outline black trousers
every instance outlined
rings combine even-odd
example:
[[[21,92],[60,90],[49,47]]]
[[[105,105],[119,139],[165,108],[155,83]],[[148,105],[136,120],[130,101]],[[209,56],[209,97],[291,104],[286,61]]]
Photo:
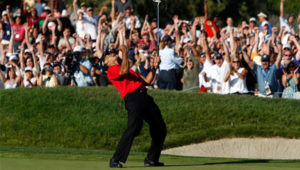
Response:
[[[161,70],[158,76],[158,85],[159,89],[162,89],[175,90],[176,88],[177,81],[176,76],[176,70],[174,69],[170,70],[167,70],[169,71],[163,70]]]
[[[125,106],[128,112],[128,121],[127,128],[123,134],[120,140],[117,148],[115,154],[114,152],[113,158],[118,161],[125,163],[128,157],[129,153],[133,140],[140,132],[142,128],[144,119],[149,125],[150,127],[150,134],[152,139],[151,146],[148,152],[147,157],[151,161],[158,162],[163,145],[166,135],[166,126],[161,114],[160,110],[154,101],[152,97],[148,95],[146,91],[138,89],[134,92],[126,95],[125,98]]]

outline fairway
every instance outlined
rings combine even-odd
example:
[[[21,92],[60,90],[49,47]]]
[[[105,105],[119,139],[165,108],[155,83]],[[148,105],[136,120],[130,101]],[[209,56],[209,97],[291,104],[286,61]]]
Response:
[[[0,169],[3,170],[76,170],[99,170],[112,169],[108,167],[108,162],[112,154],[112,151],[87,150],[65,149],[39,149],[17,148],[0,147]],[[245,159],[232,159],[212,158],[180,157],[176,156],[162,155],[161,159],[166,165],[165,167],[151,168],[143,166],[143,160],[146,154],[147,153],[132,153],[124,166],[127,169],[155,169],[182,170],[193,169],[210,170],[233,169],[254,170],[261,169],[265,170],[272,169],[300,169],[300,161],[261,160]]]

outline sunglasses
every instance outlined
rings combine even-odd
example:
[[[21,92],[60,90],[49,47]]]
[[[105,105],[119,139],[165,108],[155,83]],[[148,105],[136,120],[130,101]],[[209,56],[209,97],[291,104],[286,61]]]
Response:
[[[287,56],[292,57],[294,55],[288,55],[284,54],[284,56]]]
[[[232,61],[232,63],[239,63],[239,61]]]

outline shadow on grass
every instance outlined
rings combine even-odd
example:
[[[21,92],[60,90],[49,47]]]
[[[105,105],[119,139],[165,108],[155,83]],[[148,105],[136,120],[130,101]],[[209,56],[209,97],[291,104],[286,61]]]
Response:
[[[204,163],[196,164],[186,164],[170,165],[166,165],[163,167],[180,167],[197,166],[203,166],[214,165],[218,165],[235,164],[244,164],[261,163],[267,163],[270,161],[268,160],[243,160],[239,161],[235,161],[221,162]],[[139,168],[143,167],[146,168],[148,167],[140,166],[129,166],[126,168]]]

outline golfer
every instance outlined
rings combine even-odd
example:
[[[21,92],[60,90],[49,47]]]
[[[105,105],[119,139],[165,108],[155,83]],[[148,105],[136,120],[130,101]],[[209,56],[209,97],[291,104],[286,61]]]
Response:
[[[155,59],[154,69],[152,69],[146,77],[144,77],[129,69],[128,54],[128,49],[123,45],[121,45],[118,50],[122,52],[122,61],[120,65],[118,59],[119,58],[118,54],[112,53],[106,56],[105,60],[105,64],[109,67],[107,73],[108,78],[119,92],[121,93],[122,97],[125,101],[125,106],[128,112],[128,121],[127,128],[123,134],[121,138],[117,147],[116,151],[110,161],[110,167],[115,168],[122,168],[121,162],[125,163],[128,157],[129,153],[133,140],[139,133],[142,128],[143,120],[144,120],[149,124],[150,128],[150,132],[152,140],[150,149],[149,150],[147,156],[144,161],[144,166],[164,166],[164,164],[159,162],[160,153],[162,149],[166,134],[166,126],[161,114],[160,110],[153,100],[153,98],[147,94],[147,89],[146,91],[145,85],[150,83],[153,79],[160,61],[158,55]]]

